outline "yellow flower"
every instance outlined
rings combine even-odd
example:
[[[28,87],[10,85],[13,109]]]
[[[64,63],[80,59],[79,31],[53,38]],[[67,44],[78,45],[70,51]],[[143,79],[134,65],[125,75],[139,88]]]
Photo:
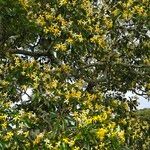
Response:
[[[120,131],[119,133],[118,131],[118,136],[121,140],[122,142],[125,141],[124,132],[125,131]]]
[[[73,34],[73,38],[74,37],[76,41],[82,42],[83,41],[83,37],[82,34],[75,34],[77,33]]]
[[[88,117],[85,121],[86,126],[87,125],[92,123],[93,119],[89,118]]]
[[[115,16],[119,15],[120,11],[119,9],[116,9],[111,13]]]
[[[124,119],[122,119],[122,121],[121,119],[119,123],[123,124],[124,125],[128,124],[126,123],[128,122]]]
[[[98,35],[94,35],[90,40],[92,43],[96,43],[97,44],[103,48],[106,46],[106,43],[103,37]]]
[[[69,144],[69,146],[73,146],[75,143],[75,141],[68,138],[64,138],[63,141],[67,144]]]
[[[105,24],[108,29],[112,28],[113,24],[112,20],[110,20],[110,19],[105,17],[104,20],[104,22]]]
[[[60,0],[59,5],[61,6],[67,4],[67,0]]]
[[[53,17],[50,13],[46,13],[45,16],[47,20],[52,20],[53,18]]]
[[[131,7],[133,3],[133,0],[128,0],[127,5],[126,3],[127,8]]]
[[[22,5],[26,10],[27,6],[28,8],[29,6],[28,2],[29,4],[28,0],[19,0]]]
[[[27,131],[23,133],[25,138],[28,137],[29,133],[29,131]]]
[[[7,116],[5,115],[1,116],[0,117],[0,121],[2,121],[6,120]]]
[[[101,140],[103,140],[107,132],[107,130],[103,128],[99,128],[101,129],[98,129],[97,133],[96,131],[97,137]]]
[[[95,116],[93,116],[92,120],[95,121],[101,121],[102,119],[103,118],[99,115]]]
[[[78,80],[75,84],[75,86],[81,89],[83,88],[83,86],[84,82],[82,80]]]
[[[61,44],[57,44],[53,47],[56,49],[62,51],[66,51],[67,49],[67,48],[66,44],[60,43]]]
[[[145,12],[144,11],[143,7],[137,6],[136,6],[132,9],[134,10],[140,15],[141,15]]]
[[[74,93],[72,93],[72,96],[79,99],[81,97],[81,93],[82,92],[78,91]]]
[[[109,124],[108,127],[109,129],[113,130],[116,125],[116,124],[117,123],[113,122]]]
[[[123,12],[122,17],[125,19],[131,19],[132,15],[131,12],[130,12],[126,10],[124,11]]]
[[[73,44],[73,39],[69,37],[66,41],[67,43],[72,44]]]
[[[51,86],[52,88],[56,88],[58,83],[58,81],[57,80],[53,80],[51,83]]]
[[[40,142],[44,136],[44,133],[39,133],[41,134],[37,135],[33,143],[36,144],[40,143]]]
[[[106,120],[107,118],[108,117],[106,112],[105,111],[102,115],[103,120]]]
[[[2,81],[0,81],[0,84],[3,86],[8,86],[9,84],[9,82],[4,80]]]
[[[81,94],[83,94],[79,91],[77,91],[73,89],[72,88],[71,92],[67,92],[67,94],[65,96],[67,100],[71,98],[77,98],[77,99],[81,98]]]
[[[69,142],[69,138],[65,138],[62,140],[66,143],[68,143]]]
[[[44,29],[45,33],[51,32],[51,34],[52,32],[54,36],[60,36],[61,35],[61,31],[60,31],[58,26],[56,25],[52,25],[49,27],[45,27]]]
[[[44,26],[46,23],[44,17],[41,15],[39,15],[39,16],[36,21],[37,21],[37,24],[41,26]]]
[[[2,128],[5,129],[7,126],[7,122],[5,122],[2,124]]]
[[[69,73],[71,70],[70,66],[65,64],[64,63],[61,67],[61,71],[66,72],[64,73]]]
[[[9,141],[7,140],[11,139],[14,134],[10,131],[11,132],[6,132],[8,133],[4,136],[4,140]]]

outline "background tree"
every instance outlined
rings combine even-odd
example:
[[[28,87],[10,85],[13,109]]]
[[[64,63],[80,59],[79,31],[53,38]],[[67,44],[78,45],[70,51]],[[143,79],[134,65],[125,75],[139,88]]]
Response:
[[[141,118],[143,120],[150,122],[150,118],[148,117],[150,117],[149,112],[150,114],[150,109],[148,108],[143,108],[145,109],[141,109],[136,112],[137,116]]]
[[[137,94],[149,98],[149,76],[150,72],[149,57],[149,39],[148,6],[149,4],[147,0],[134,1],[130,0],[122,1],[104,1],[100,3],[88,0],[59,0],[55,1],[39,0],[17,0],[13,1],[5,0],[1,0],[1,18],[0,72],[0,99],[0,124],[0,145],[2,149],[15,149],[19,148],[24,149],[121,149],[125,148],[136,149],[149,149],[149,127],[147,123],[140,120],[135,116],[134,111],[137,105],[136,98],[131,98],[129,102],[123,95],[129,90]],[[27,89],[32,89],[32,94],[27,94]],[[23,95],[27,96],[26,100],[23,100]]]

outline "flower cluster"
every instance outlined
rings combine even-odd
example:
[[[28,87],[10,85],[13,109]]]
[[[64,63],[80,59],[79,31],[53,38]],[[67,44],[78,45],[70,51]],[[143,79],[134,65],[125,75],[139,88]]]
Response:
[[[145,89],[148,94],[150,84],[146,84],[149,76],[148,42],[149,33],[148,26],[148,0],[133,0],[104,2],[99,6],[94,6],[91,0],[55,0],[49,1],[15,0],[13,4],[19,3],[22,11],[17,7],[12,9],[6,9],[9,17],[10,15],[12,21],[15,16],[17,24],[12,25],[12,30],[8,29],[6,30],[14,32],[6,33],[6,41],[0,53],[0,79],[0,149],[31,149],[36,150],[41,149],[60,150],[107,149],[137,149],[149,150],[150,140],[149,132],[150,128],[148,122],[136,117],[134,110],[136,103],[135,99],[128,101],[123,94],[132,89]],[[32,38],[29,38],[24,34],[29,33],[27,28],[22,27],[21,34],[17,27],[22,23],[18,18],[18,13],[24,12],[26,20],[25,25],[36,28],[36,34],[31,29]],[[14,42],[9,44],[9,37],[8,36],[14,33],[20,36]],[[31,56],[27,57],[12,54],[12,53],[26,54]],[[35,48],[33,52],[29,45],[35,42]],[[1,4],[5,5],[5,1],[10,2],[7,0],[2,0]],[[38,41],[34,41],[36,35]],[[19,49],[13,51],[14,47]],[[3,14],[4,18],[8,18]],[[10,56],[6,51],[10,52]]]

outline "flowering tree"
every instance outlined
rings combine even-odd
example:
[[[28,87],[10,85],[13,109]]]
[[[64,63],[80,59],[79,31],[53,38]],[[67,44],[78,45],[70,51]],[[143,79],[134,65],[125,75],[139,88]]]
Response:
[[[131,91],[138,95],[141,95],[149,98],[150,79],[149,50],[149,40],[148,7],[148,0],[143,0],[109,1],[75,0],[16,0],[12,1],[8,0],[1,0],[0,3],[2,7],[0,30],[0,80],[0,145],[1,149],[57,149],[63,150],[76,149],[90,150],[95,149],[141,149],[145,150],[150,148],[149,126],[147,122],[139,120],[134,113],[137,105],[136,98],[125,99],[125,95],[127,91]],[[26,91],[31,88],[32,94]],[[22,99],[25,94],[27,99]]]

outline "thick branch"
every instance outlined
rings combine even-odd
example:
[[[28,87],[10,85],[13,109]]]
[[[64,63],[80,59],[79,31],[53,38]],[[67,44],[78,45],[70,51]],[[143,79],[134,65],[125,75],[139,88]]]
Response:
[[[48,56],[49,56],[49,53],[47,52],[39,52],[41,51],[33,52],[25,50],[14,49],[10,49],[5,51],[11,54],[21,54],[30,56],[35,57]]]

